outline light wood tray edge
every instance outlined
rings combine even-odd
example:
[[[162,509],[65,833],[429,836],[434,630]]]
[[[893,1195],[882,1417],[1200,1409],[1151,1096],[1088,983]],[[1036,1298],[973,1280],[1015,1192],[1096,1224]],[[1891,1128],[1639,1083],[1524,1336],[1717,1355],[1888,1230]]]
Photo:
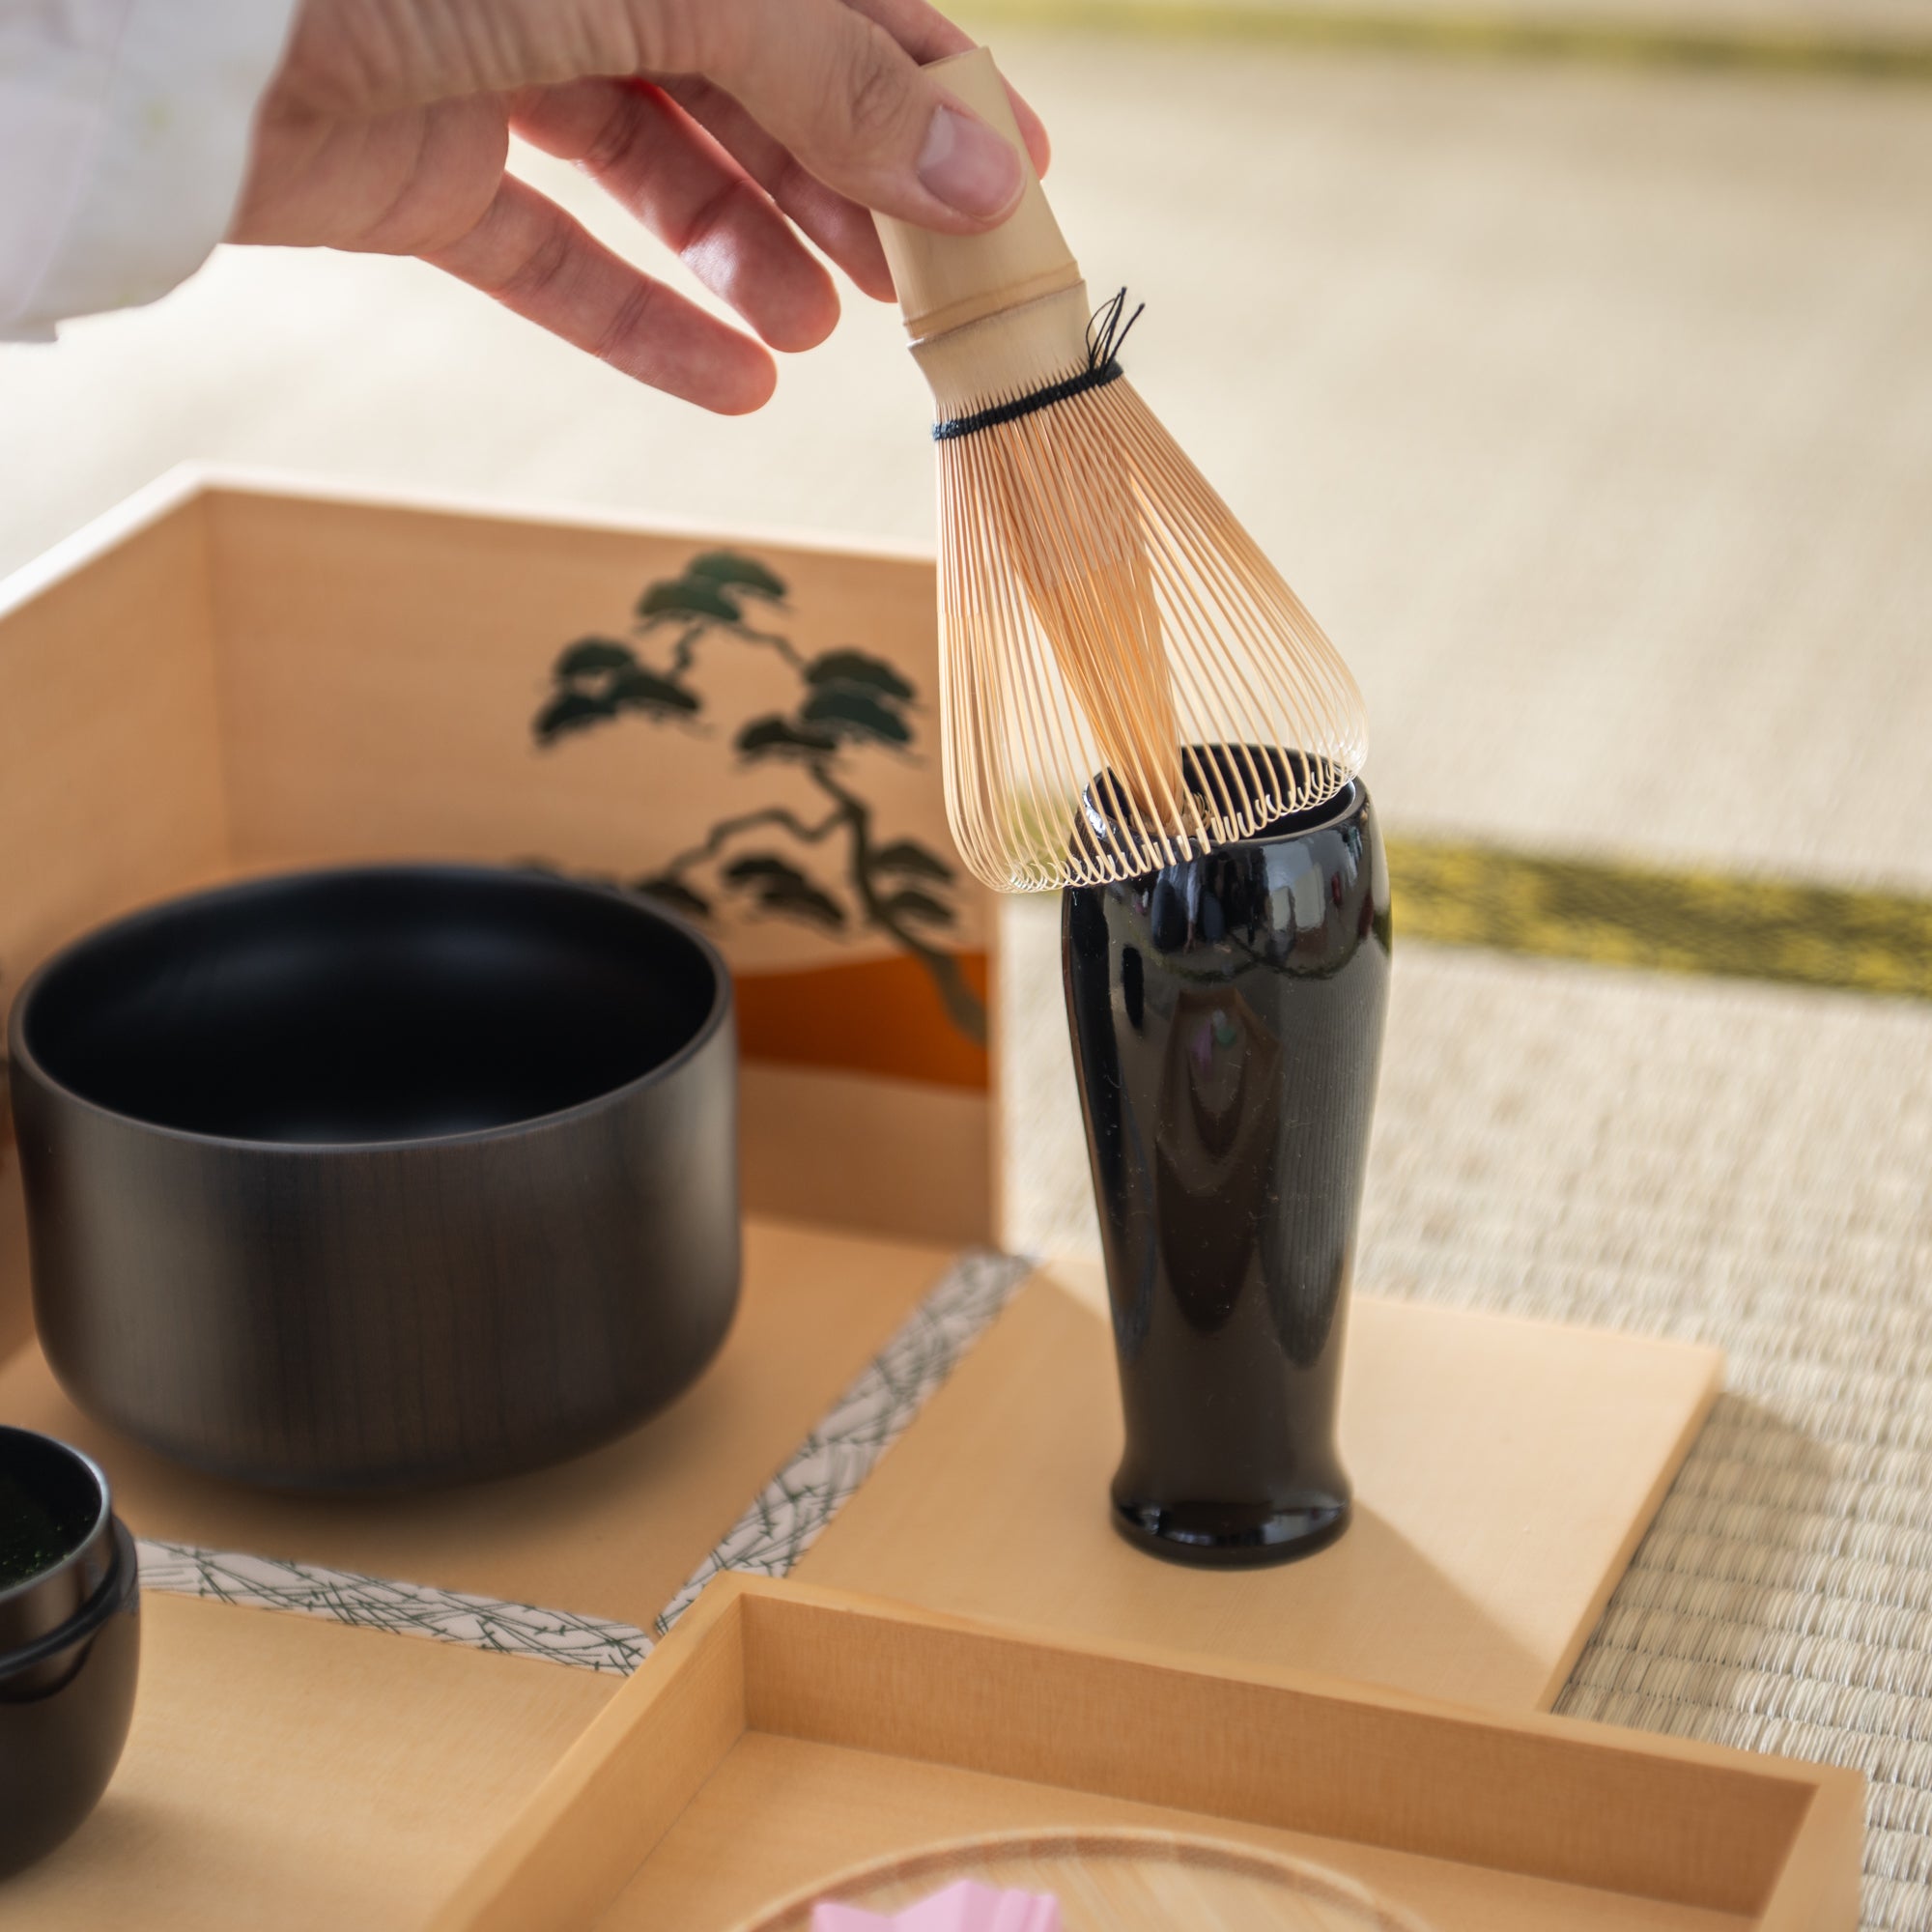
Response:
[[[1658,1467],[1657,1474],[1577,1626],[1571,1641],[1553,1666],[1537,1701],[1538,1711],[1548,1711],[1561,1693],[1582,1653],[1691,1451],[1724,1387],[1727,1364],[1724,1352],[1714,1346],[1645,1337],[1676,1351],[1687,1364],[1702,1357],[1703,1384],[1677,1436]]]
[[[1351,1300],[1453,1319],[1471,1315],[1567,1335],[1604,1335],[1622,1347],[1653,1350],[1660,1360],[1667,1358],[1691,1390],[1691,1403],[1644,1496],[1565,1647],[1552,1665],[1535,1700],[1534,1709],[1547,1712],[1556,1700],[1689,1456],[1725,1384],[1727,1359],[1722,1349],[1710,1344],[1503,1313],[1385,1297],[1358,1289],[1351,1292]],[[1043,1280],[1106,1324],[1112,1322],[1101,1263],[1092,1257],[1050,1254],[1037,1258],[1030,1283]]]
[[[787,1709],[798,1688],[753,1684],[747,1654],[775,1619],[809,1612],[871,1620],[882,1638],[897,1632],[950,1632],[1017,1644],[1079,1666],[1152,1667],[1208,1684],[1282,1691],[1379,1716],[1404,1716],[1526,1741],[1592,1747],[1606,1774],[1637,1766],[1743,1775],[1792,1811],[1787,1854],[1757,1898],[1736,1901],[1760,1932],[1849,1932],[1858,1924],[1865,1781],[1861,1772],[1545,1714],[1488,1711],[1279,1666],[1226,1664],[1148,1645],[1080,1641],[1015,1624],[990,1625],[834,1589],[728,1574],[714,1580],[687,1616],[557,1764],[530,1804],[438,1912],[427,1932],[570,1932],[587,1926],[645,1861],[747,1728],[773,1728],[811,1736],[810,1711]]]

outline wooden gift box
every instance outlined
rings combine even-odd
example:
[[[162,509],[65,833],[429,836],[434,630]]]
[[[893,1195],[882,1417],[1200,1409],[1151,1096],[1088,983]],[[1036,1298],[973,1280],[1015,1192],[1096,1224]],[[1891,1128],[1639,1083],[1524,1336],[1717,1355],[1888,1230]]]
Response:
[[[239,874],[357,860],[430,857],[541,864],[651,887],[706,926],[733,967],[740,1006],[747,1209],[956,1243],[993,1232],[986,998],[994,929],[990,899],[953,861],[939,783],[933,566],[918,551],[857,548],[373,498],[217,471],[178,471],[0,587],[0,985],[13,991],[43,956],[82,929],[139,904]],[[17,1185],[8,1181],[1,1209],[0,1354],[25,1332]]]
[[[18,1177],[0,1161],[0,1412],[97,1449],[137,1531],[644,1625],[965,1245],[996,1235],[994,1109],[985,1015],[996,959],[993,902],[953,862],[939,782],[933,566],[923,554],[375,498],[216,471],[168,477],[0,588],[0,994],[72,935],[135,905],[237,875],[352,860],[432,857],[539,864],[648,889],[703,922],[732,965],[740,1005],[748,1285],[732,1344],[689,1398],[624,1443],[514,1483],[387,1504],[267,1497],[191,1477],[100,1434],[64,1403],[32,1343]],[[90,1927],[153,1895],[159,1924],[288,1922],[413,1925],[521,1807],[612,1680],[220,1605],[158,1599],[130,1758],[96,1821],[30,1882],[32,1922]],[[1355,1611],[1388,1551],[1414,1571],[1453,1564],[1458,1520],[1363,1405],[1364,1525],[1330,1601],[1274,1580],[1221,1594],[1211,1646],[1228,1660],[1327,1649],[1360,1672],[1524,1706],[1548,1700],[1695,1432],[1719,1372],[1711,1351],[1386,1305],[1380,1361],[1435,1360],[1451,1326],[1480,1396],[1451,1431],[1441,1482],[1509,1449],[1552,1370],[1591,1424],[1572,1492],[1497,1542],[1492,1585],[1511,1602],[1489,1652]],[[1094,1602],[1097,1571],[1073,1533],[1051,1561],[907,1566],[907,1485],[985,1427],[1012,1452],[954,1526],[996,1541],[1011,1496],[1088,1523],[1117,1423],[1103,1321],[1043,1275],[810,1557],[805,1574],[929,1606],[1050,1619],[1067,1640],[1177,1642],[1207,1627],[1180,1573]],[[1011,1412],[1042,1379],[1056,1393],[1015,1430]],[[239,1701],[210,1716],[211,1689],[233,1684]]]
[[[629,523],[398,501],[226,472],[185,469],[160,481],[0,586],[0,1005],[53,949],[122,911],[237,875],[351,861],[430,857],[545,865],[634,885],[646,879],[704,924],[732,966],[739,1004],[747,1280],[733,1339],[692,1395],[647,1429],[559,1468],[451,1494],[390,1499],[288,1498],[205,1481],[100,1430],[67,1404],[34,1345],[18,1168],[0,1135],[0,1416],[83,1443],[101,1459],[135,1532],[170,1544],[306,1563],[645,1625],[952,1261],[992,1232],[990,1061],[982,1029],[994,932],[988,897],[950,863],[937,756],[933,566],[916,551],[825,546]],[[616,1678],[267,1610],[150,1592],[135,1729],[108,1798],[72,1842],[0,1892],[0,1925],[417,1925],[615,1688]]]

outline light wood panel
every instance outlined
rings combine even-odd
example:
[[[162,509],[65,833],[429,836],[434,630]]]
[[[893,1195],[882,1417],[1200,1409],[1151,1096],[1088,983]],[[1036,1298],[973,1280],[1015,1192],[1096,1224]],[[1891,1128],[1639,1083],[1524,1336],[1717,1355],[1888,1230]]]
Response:
[[[745,1200],[763,1214],[820,1224],[842,1222],[870,1234],[927,1242],[984,1243],[992,1238],[995,1150],[993,1109],[985,1093],[749,1061],[741,1066],[741,1178]]]
[[[639,593],[704,551],[730,547],[771,566],[789,588],[784,608],[747,601],[752,624],[786,635],[803,655],[851,647],[892,662],[915,690],[913,756],[865,751],[862,794],[874,807],[879,838],[916,838],[944,858],[950,852],[939,776],[934,572],[929,558],[715,534],[674,533],[299,496],[226,483],[208,497],[225,728],[229,736],[238,857],[275,865],[430,851],[499,862],[533,856],[631,878],[656,867],[729,812],[779,800],[820,820],[824,797],[782,767],[736,768],[730,733],[746,717],[794,704],[799,683],[773,648],[722,632],[701,642],[692,680],[705,703],[695,726],[655,724],[635,712],[538,750],[530,733],[556,656],[573,640],[591,634],[630,640],[646,659],[668,655],[673,637],[632,635]],[[838,937],[799,920],[730,918],[719,932],[735,971],[788,970],[895,952],[883,932],[854,928]],[[967,881],[946,945],[983,951],[991,899]]]
[[[222,750],[216,722],[203,505],[191,493],[163,493],[115,523],[112,542],[96,555],[83,549],[0,586],[0,992],[1,1011],[43,957],[81,927],[219,873],[228,858]],[[16,1342],[30,1323],[22,1274],[0,1274],[0,1350]],[[0,1174],[10,1227],[17,1218],[16,1179]],[[11,1137],[0,1134],[0,1165],[12,1167]]]
[[[673,1407],[608,1448],[532,1475],[419,1495],[324,1497],[256,1492],[185,1472],[91,1422],[58,1390],[38,1349],[29,1345],[0,1371],[0,1416],[83,1446],[107,1469],[122,1516],[136,1534],[323,1565],[647,1625],[951,1263],[951,1249],[756,1221],[747,1226],[745,1299],[722,1356]]]
[[[1251,1572],[1202,1572],[1151,1559],[1115,1536],[1107,1518],[1107,1488],[1122,1443],[1118,1388],[1098,1270],[1067,1262],[1036,1277],[800,1565],[801,1579],[897,1598],[934,1610],[1024,1621],[1085,1636],[1167,1644],[1244,1662],[1291,1664],[1504,1708],[1545,1708],[1554,1697],[1716,1394],[1722,1358],[1697,1347],[1359,1297],[1352,1303],[1344,1375],[1342,1440],[1358,1497],[1352,1526],[1332,1549],[1296,1564]]]
[[[125,1756],[101,1804],[69,1843],[41,1865],[0,1887],[0,1926],[14,1932],[93,1932],[116,1924],[152,1932],[400,1932],[414,1927],[534,1795],[550,1768],[620,1688],[616,1678],[295,1616],[151,1594],[142,1601],[143,1653],[136,1713]]]
[[[43,582],[30,574],[22,590],[0,589],[0,963],[13,989],[43,955],[81,925],[218,872],[228,858],[222,751],[215,713],[204,507],[198,497],[168,501],[100,554]]]
[[[603,1932],[722,1932],[856,1862],[981,1833],[1133,1825],[1210,1835],[1309,1858],[1415,1912],[1443,1932],[1546,1932],[1618,1927],[1692,1932],[1757,1926],[1846,1932],[1856,1923],[1862,1781],[1857,1775],[1542,1717],[1477,1712],[1288,1670],[1235,1666],[1127,1645],[1082,1645],[1034,1630],[993,1628],[835,1591],[724,1577],[590,1728],[503,1843],[483,1861],[435,1919],[435,1932],[558,1932],[594,1923]],[[720,1761],[717,1741],[737,1712],[744,1729]],[[690,1798],[674,1814],[663,1787],[675,1775]]]

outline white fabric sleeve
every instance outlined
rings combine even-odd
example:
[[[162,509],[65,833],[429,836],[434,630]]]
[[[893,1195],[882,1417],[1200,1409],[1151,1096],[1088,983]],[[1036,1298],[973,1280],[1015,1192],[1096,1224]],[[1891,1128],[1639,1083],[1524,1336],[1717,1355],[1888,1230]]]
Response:
[[[254,110],[279,61],[298,0],[0,0],[0,340],[48,340],[58,320],[154,300],[182,281],[205,261],[228,225],[244,177]]]

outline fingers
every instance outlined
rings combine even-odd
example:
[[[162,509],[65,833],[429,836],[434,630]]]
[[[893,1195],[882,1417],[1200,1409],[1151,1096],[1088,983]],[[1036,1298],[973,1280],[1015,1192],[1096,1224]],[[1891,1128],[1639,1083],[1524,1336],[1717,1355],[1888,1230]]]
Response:
[[[823,341],[838,322],[838,302],[832,281],[766,194],[714,139],[650,84],[587,81],[536,93],[518,101],[514,124],[518,132],[552,154],[575,161],[678,254],[705,285],[730,304],[774,348],[796,352]]]
[[[700,71],[737,99],[818,179],[847,197],[881,212],[946,232],[978,233],[1010,213],[1023,185],[1022,163],[1008,142],[944,91],[889,31],[841,0],[740,0],[740,4],[707,10]]]
[[[870,211],[820,182],[733,97],[698,74],[668,76],[659,83],[690,117],[708,130],[797,226],[868,296],[890,301],[895,292]],[[972,38],[924,0],[846,0],[846,4],[890,33],[916,62],[924,63],[971,48]],[[1037,115],[1009,84],[1007,91],[1037,172],[1044,173],[1050,158],[1050,144]]]
[[[778,208],[865,293],[880,300],[892,300],[894,289],[871,213],[818,181],[735,99],[698,75],[668,77],[661,85],[690,118],[704,128],[764,189]]]
[[[844,0],[846,4],[880,25],[921,65],[968,50],[977,44],[969,34],[924,0]],[[1043,125],[1030,105],[1003,76],[1003,83],[1037,173],[1044,177],[1051,161],[1050,143]]]
[[[746,413],[768,401],[777,382],[771,357],[755,344],[605,249],[560,209],[526,185],[507,175],[484,216],[467,236],[424,259],[496,298],[514,312],[647,384],[725,414]]]

